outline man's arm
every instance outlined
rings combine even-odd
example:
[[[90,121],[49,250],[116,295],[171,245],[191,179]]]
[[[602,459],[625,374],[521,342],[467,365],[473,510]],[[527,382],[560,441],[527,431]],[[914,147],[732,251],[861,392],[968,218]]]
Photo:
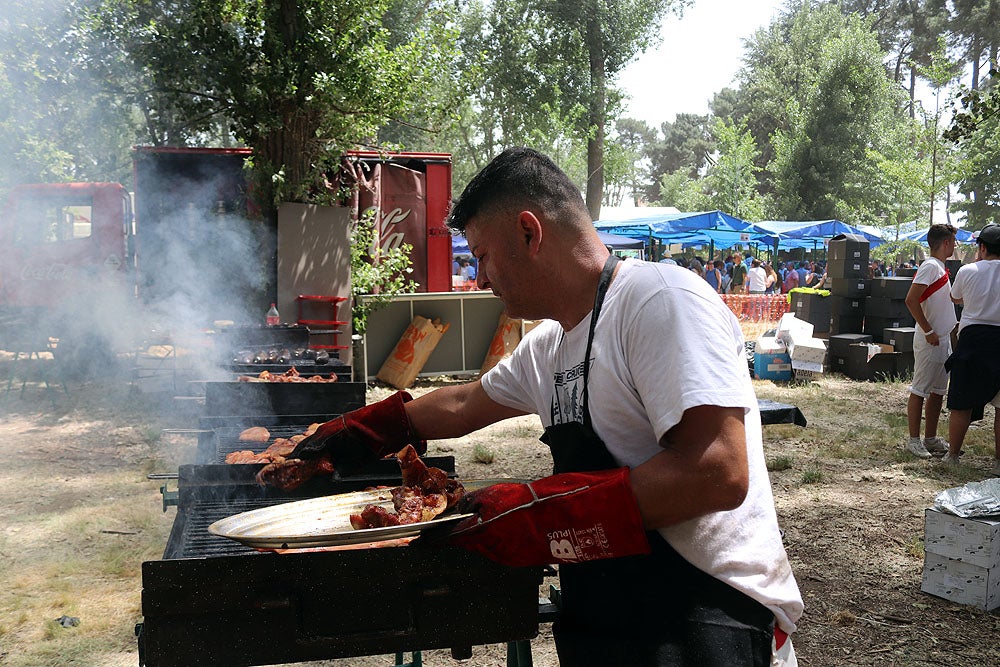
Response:
[[[920,300],[929,285],[913,282],[910,287],[905,298],[905,303],[909,311],[923,332],[930,332],[924,335],[928,343],[935,346],[939,344],[940,340],[938,332],[933,331],[931,325],[927,319],[920,304]]]
[[[526,414],[525,412],[510,408],[494,401],[487,395],[480,380],[464,384],[440,388],[405,404],[405,409],[413,429],[423,440],[444,439],[462,436],[501,420]]]
[[[662,437],[660,443],[664,451],[631,470],[631,483],[646,529],[653,529],[672,525],[714,512],[735,509],[743,502],[749,488],[749,468],[744,423],[744,409],[704,405],[686,409],[680,421]]]

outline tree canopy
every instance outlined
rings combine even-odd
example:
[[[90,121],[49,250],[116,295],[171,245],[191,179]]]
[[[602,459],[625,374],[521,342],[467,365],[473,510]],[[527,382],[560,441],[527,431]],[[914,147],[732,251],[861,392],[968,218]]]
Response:
[[[789,0],[773,22],[750,35],[735,86],[717,91],[707,113],[680,113],[653,126],[625,118],[616,77],[631,60],[656,40],[659,23],[692,0],[572,0],[224,0],[10,0],[0,19],[0,148],[13,158],[0,168],[0,189],[19,182],[54,180],[129,180],[129,145],[252,145],[264,206],[283,199],[321,201],[332,195],[326,173],[344,149],[356,146],[448,152],[454,155],[454,186],[459,190],[490,158],[511,145],[530,145],[551,154],[579,185],[595,218],[603,202],[672,200],[769,217],[839,217],[848,221],[891,224],[923,217],[954,181],[965,198],[954,205],[980,222],[995,214],[998,163],[993,116],[979,112],[990,98],[1000,43],[996,0]],[[945,143],[940,138],[941,109],[925,110],[913,102],[917,82],[948,81],[938,88],[945,99],[954,75],[965,81],[968,94]]]

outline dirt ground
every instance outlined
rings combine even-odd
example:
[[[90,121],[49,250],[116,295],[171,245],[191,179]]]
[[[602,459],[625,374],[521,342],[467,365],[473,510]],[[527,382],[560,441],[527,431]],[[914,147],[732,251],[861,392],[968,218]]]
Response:
[[[0,475],[0,628],[0,664],[9,666],[80,665],[99,667],[138,664],[133,627],[141,618],[141,562],[160,558],[176,510],[161,511],[160,481],[147,480],[147,473],[176,471],[178,464],[194,461],[194,440],[189,436],[163,433],[164,428],[195,427],[198,402],[173,400],[186,387],[131,384],[129,373],[60,387],[50,359],[14,368],[9,355],[0,354],[0,441],[5,449]],[[755,380],[758,396],[799,406],[809,426],[766,425],[765,446],[780,523],[807,609],[793,642],[802,665],[1000,665],[1000,614],[983,612],[921,593],[923,513],[940,490],[985,478],[992,460],[992,413],[971,431],[961,467],[951,468],[907,456],[900,447],[905,431],[906,383],[858,383],[833,374],[787,385]],[[459,440],[431,442],[429,453],[455,455],[459,474],[464,478],[537,477],[548,474],[551,464],[536,417],[522,417]],[[472,660],[460,662],[441,650],[423,653],[426,665],[505,665],[505,646],[476,647]],[[531,644],[535,666],[556,665],[548,625]],[[382,656],[310,664],[347,666],[392,665],[392,657]],[[423,393],[452,379],[423,380],[414,392]],[[495,454],[492,463],[476,462],[475,446]],[[371,387],[369,401],[389,395],[386,387]],[[78,626],[63,627],[56,618],[78,618]],[[47,388],[41,372],[50,372]]]

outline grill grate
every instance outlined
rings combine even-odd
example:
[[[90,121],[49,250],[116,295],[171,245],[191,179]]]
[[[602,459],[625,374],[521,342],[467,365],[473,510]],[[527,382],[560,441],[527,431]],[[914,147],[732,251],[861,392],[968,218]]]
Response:
[[[238,451],[249,450],[259,453],[263,451],[277,438],[289,438],[294,435],[303,434],[311,424],[296,424],[292,425],[275,425],[266,427],[272,436],[268,443],[239,441],[239,434],[245,429],[234,427],[222,427],[214,429],[214,455],[206,463],[225,463],[225,457],[230,453]]]
[[[251,500],[235,500],[223,502],[204,501],[191,504],[184,512],[184,526],[181,540],[171,540],[177,553],[164,553],[164,558],[193,558],[211,556],[222,556],[260,553],[255,549],[243,545],[233,540],[209,533],[207,529],[214,522],[232,515],[260,508],[289,502],[289,498],[262,498]]]
[[[328,364],[316,364],[315,360],[302,358],[291,360],[285,364],[270,363],[250,364],[232,362],[229,369],[241,375],[257,376],[261,372],[266,370],[276,374],[286,373],[293,365],[302,376],[320,375],[324,376],[335,375],[342,381],[350,381],[352,371],[351,367],[341,360],[331,358]]]

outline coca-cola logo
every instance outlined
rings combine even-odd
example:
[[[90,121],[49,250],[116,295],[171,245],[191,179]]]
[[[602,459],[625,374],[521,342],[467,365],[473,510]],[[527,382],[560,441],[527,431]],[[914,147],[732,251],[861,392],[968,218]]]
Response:
[[[404,242],[405,233],[398,229],[398,225],[407,220],[412,213],[412,209],[404,210],[398,207],[386,212],[381,211],[378,207],[372,206],[365,210],[364,214],[372,214],[377,231],[381,249],[386,252],[399,248]]]
[[[22,280],[51,281],[64,281],[69,279],[70,275],[70,266],[66,264],[56,263],[48,265],[23,265],[20,275]]]

